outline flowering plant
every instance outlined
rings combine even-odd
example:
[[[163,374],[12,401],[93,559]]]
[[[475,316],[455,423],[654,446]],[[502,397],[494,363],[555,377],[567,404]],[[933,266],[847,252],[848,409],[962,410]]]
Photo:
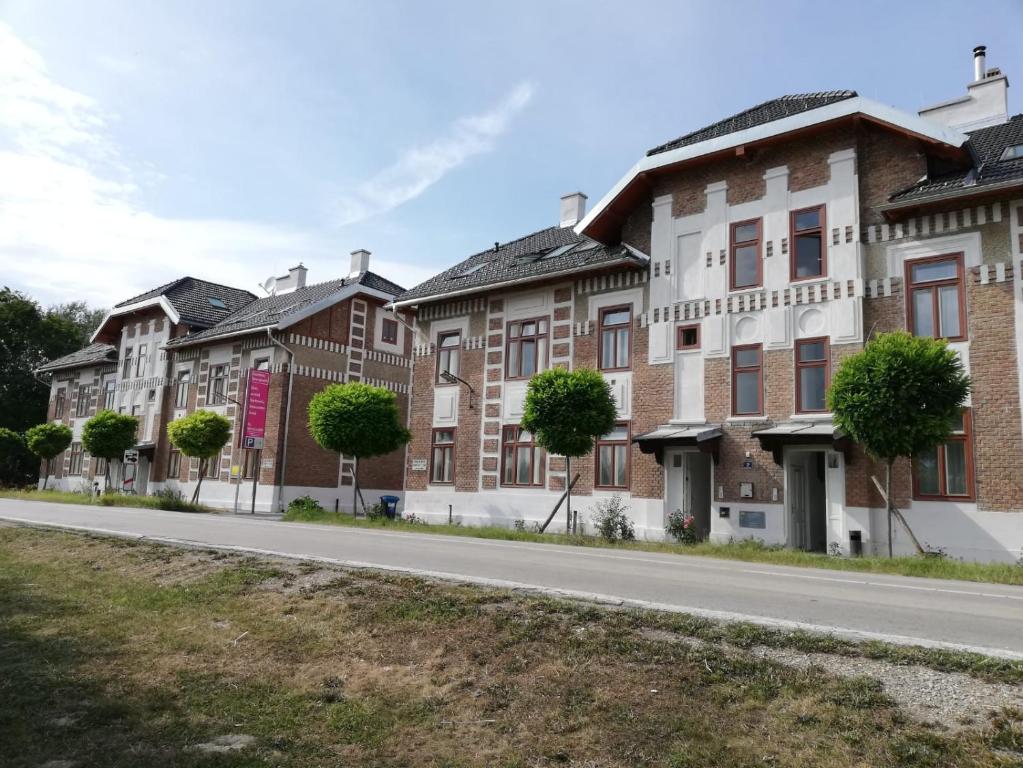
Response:
[[[683,513],[681,510],[677,509],[668,515],[666,526],[667,533],[680,542],[686,544],[694,544],[700,541],[700,536],[694,516],[690,513]]]

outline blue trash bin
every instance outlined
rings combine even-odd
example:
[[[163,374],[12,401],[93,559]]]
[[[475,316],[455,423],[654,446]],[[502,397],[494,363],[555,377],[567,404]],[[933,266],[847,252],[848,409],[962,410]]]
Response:
[[[380,500],[384,507],[384,511],[387,518],[392,520],[396,518],[397,505],[400,499],[399,497],[390,495],[380,496]]]

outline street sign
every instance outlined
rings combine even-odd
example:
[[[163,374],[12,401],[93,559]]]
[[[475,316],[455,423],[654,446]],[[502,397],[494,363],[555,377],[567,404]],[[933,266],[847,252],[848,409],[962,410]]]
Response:
[[[124,451],[123,458],[123,463],[127,465],[137,465],[139,457],[139,452],[135,449],[129,449]]]
[[[247,437],[249,436],[243,438],[243,448],[248,449],[262,450],[264,447],[264,438],[258,437]]]

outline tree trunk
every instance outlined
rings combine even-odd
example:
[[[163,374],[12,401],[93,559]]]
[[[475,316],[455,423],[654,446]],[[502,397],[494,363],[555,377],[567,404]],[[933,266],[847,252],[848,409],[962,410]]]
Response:
[[[47,459],[45,463],[45,467],[44,482],[42,490],[46,490],[47,488],[48,478],[50,471],[52,459]]]
[[[201,486],[209,459],[202,459],[201,457],[199,464],[199,468],[197,485],[192,498],[192,503],[197,504],[198,502]]]
[[[358,518],[358,500],[359,496],[358,477],[358,457],[354,457],[353,464],[353,518]]]
[[[886,505],[888,537],[888,552],[889,558],[893,558],[893,507],[891,482],[892,476],[893,459],[888,459],[886,466]]]
[[[107,458],[104,465],[104,494],[110,490],[110,463],[111,459]]]
[[[571,533],[571,522],[572,518],[571,505],[571,481],[570,483],[571,474],[570,457],[566,455],[566,489],[567,493],[566,498],[566,533]]]

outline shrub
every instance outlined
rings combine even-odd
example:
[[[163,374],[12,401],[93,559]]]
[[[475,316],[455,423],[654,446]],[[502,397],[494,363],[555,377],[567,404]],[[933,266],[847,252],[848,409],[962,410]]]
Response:
[[[295,514],[325,512],[320,503],[310,496],[306,495],[294,499],[288,504],[287,512]]]
[[[617,494],[596,504],[595,509],[591,517],[591,521],[601,537],[607,541],[629,541],[635,539],[635,532],[633,523],[627,514],[625,505],[621,497]]]
[[[415,525],[421,524],[425,525],[427,522],[413,513],[407,513],[403,518],[404,522]]]
[[[386,507],[382,502],[378,502],[371,505],[366,509],[367,518],[371,520],[377,520],[386,519]]]
[[[181,492],[167,488],[163,488],[151,494],[157,501],[157,508],[162,510],[177,511],[197,511],[197,506],[186,500]]]
[[[666,532],[682,544],[695,544],[699,542],[700,538],[698,533],[694,516],[689,513],[685,513],[677,509],[669,514],[667,519]]]

